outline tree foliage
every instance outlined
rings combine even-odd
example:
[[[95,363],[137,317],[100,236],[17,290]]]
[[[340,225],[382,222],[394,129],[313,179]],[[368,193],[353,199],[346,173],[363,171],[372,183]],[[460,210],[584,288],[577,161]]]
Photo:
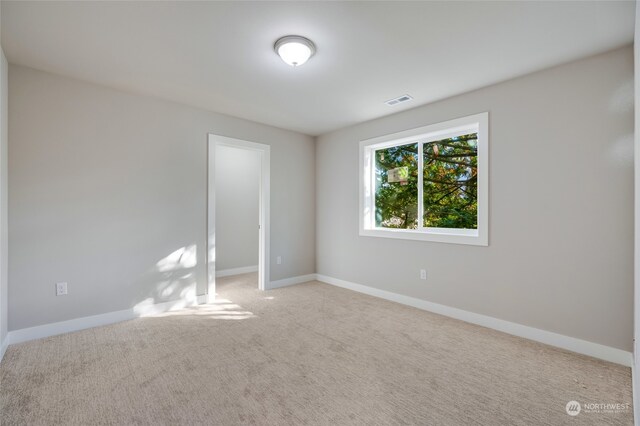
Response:
[[[417,184],[418,170],[418,147],[417,143],[381,149],[375,152],[376,158],[376,225],[380,227],[399,228],[417,228],[417,212],[418,188]],[[408,167],[408,179],[406,183],[389,183],[388,178],[388,171],[400,167]]]
[[[476,229],[477,225],[477,134],[473,133],[423,144],[423,191],[424,209],[423,226],[430,227]],[[418,143],[414,143],[377,150],[375,154],[376,168],[376,225],[380,227],[414,229],[418,227]],[[401,182],[389,182],[389,171],[405,166],[408,171],[408,180]]]

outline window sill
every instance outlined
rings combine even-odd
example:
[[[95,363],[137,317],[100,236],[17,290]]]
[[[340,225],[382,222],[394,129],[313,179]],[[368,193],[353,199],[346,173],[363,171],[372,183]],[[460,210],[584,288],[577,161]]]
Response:
[[[390,238],[410,240],[457,244],[483,246],[488,246],[488,237],[477,230],[462,230],[434,229],[426,231],[409,230],[401,229],[392,229],[377,228],[373,229],[360,229],[360,236]]]

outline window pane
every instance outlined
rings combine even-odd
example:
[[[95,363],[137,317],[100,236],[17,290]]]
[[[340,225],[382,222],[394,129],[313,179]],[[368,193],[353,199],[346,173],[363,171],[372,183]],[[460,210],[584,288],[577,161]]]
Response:
[[[477,133],[473,133],[423,144],[424,168],[423,184],[424,208],[424,227],[477,229]]]
[[[375,203],[375,219],[377,227],[392,228],[416,229],[418,224],[417,202],[418,153],[418,143],[392,147],[374,151],[376,168],[375,173],[376,184]]]

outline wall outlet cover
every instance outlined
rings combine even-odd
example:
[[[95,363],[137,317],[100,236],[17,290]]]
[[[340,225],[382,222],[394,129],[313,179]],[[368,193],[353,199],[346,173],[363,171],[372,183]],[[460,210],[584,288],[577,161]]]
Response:
[[[61,283],[56,283],[56,296],[68,295],[67,294],[67,283],[65,282],[59,282]]]

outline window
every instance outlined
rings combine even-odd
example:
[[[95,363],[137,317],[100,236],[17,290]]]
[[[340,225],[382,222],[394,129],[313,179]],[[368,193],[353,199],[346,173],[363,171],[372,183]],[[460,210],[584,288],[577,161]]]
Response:
[[[360,145],[361,206],[360,225],[360,235],[479,245],[488,245],[488,113],[483,113],[378,138],[362,141]]]

